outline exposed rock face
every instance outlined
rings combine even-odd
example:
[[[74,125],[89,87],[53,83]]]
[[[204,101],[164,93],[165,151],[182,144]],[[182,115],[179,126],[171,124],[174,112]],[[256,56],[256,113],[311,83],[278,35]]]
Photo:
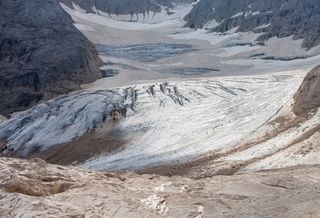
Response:
[[[301,86],[296,94],[295,93],[294,99],[295,101],[293,109],[294,113],[298,115],[310,112],[311,110],[316,109],[320,107],[320,65],[318,66],[317,66],[307,74]]]
[[[73,26],[73,22],[70,16],[62,9],[57,0],[2,0],[0,3],[0,64],[0,113],[7,115],[16,111],[22,110],[32,105],[41,100],[79,88],[79,84],[91,82],[102,76],[99,67],[101,62],[93,45]]]
[[[214,20],[219,24],[211,30],[214,31],[225,32],[235,27],[239,27],[237,31],[248,31],[261,32],[265,33],[257,40],[266,40],[273,37],[285,37],[294,35],[294,39],[304,39],[304,47],[310,48],[319,44],[320,40],[319,34],[320,28],[318,21],[320,18],[320,2],[316,0],[279,0],[275,1],[271,0],[201,0],[185,18],[187,22],[187,26],[194,28],[202,28],[208,23]]]
[[[29,161],[14,159],[0,158],[0,217],[7,217],[138,217],[194,217],[198,218],[213,217],[320,217],[320,175],[318,166],[257,173],[253,174],[230,176],[216,176],[211,178],[196,180],[180,177],[166,177],[150,175],[99,173],[72,167],[64,167],[51,165],[39,159],[34,159]]]
[[[175,4],[184,3],[191,3],[195,0],[120,0],[122,1],[116,0],[90,0],[86,1],[78,0],[59,0],[63,3],[72,8],[73,8],[73,3],[79,6],[83,9],[90,13],[96,13],[95,9],[105,12],[109,14],[121,15],[138,14],[142,13],[145,14],[152,13],[156,13],[161,11],[162,7],[169,9]]]

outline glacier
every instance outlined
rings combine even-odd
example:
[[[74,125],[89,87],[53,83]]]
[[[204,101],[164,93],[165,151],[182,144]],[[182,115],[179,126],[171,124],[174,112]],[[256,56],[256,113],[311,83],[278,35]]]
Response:
[[[165,164],[181,163],[195,159],[210,152],[228,148],[236,145],[251,135],[268,121],[273,118],[290,99],[297,89],[304,75],[298,74],[281,74],[276,75],[231,77],[165,82],[153,82],[118,88],[101,90],[81,91],[62,96],[36,106],[29,110],[15,115],[10,119],[0,124],[0,140],[4,140],[8,143],[3,153],[14,152],[25,157],[36,152],[49,150],[57,146],[72,141],[97,128],[101,128],[105,124],[113,121],[115,116],[120,117],[114,127],[128,143],[121,150],[95,156],[80,164],[85,167],[100,170],[138,170],[147,167]]]

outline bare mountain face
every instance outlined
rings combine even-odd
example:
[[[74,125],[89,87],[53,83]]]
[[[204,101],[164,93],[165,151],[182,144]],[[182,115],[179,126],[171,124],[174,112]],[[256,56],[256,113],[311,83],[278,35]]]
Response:
[[[201,0],[185,18],[187,22],[186,26],[193,28],[202,28],[214,20],[217,24],[208,28],[216,32],[226,32],[236,27],[238,32],[242,32],[251,31],[264,34],[259,37],[258,40],[263,41],[275,37],[285,37],[293,35],[295,39],[304,39],[303,47],[311,48],[319,44],[320,40],[319,36],[320,28],[318,21],[320,18],[320,2],[316,0],[236,0]]]
[[[162,8],[170,9],[172,7],[176,4],[183,3],[191,3],[195,0],[120,0],[122,1],[114,0],[90,0],[86,1],[78,0],[59,0],[63,3],[72,8],[74,4],[79,6],[83,9],[90,13],[99,13],[98,11],[104,12],[108,14],[121,15],[125,15],[143,14],[156,13],[161,12]]]
[[[67,92],[79,88],[80,84],[94,81],[102,76],[99,67],[102,64],[92,43],[88,41],[82,33],[73,26],[73,22],[70,16],[62,9],[57,0],[1,0],[0,5],[0,91],[1,92],[0,99],[1,103],[0,108],[0,114],[8,115],[13,112],[26,109],[43,99],[47,99]]]
[[[294,113],[298,115],[308,113],[320,107],[320,66],[317,66],[311,71],[307,74],[301,86],[295,96],[294,95],[295,103],[293,109]]]

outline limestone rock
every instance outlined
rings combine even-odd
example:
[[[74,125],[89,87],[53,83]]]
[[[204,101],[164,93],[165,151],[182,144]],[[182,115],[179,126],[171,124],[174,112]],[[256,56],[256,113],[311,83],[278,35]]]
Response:
[[[229,176],[215,176],[211,178],[196,180],[183,177],[167,177],[152,175],[138,175],[130,173],[122,174],[95,172],[79,168],[51,165],[37,159],[28,161],[16,159],[0,158],[0,217],[7,217],[195,217],[199,218],[212,217],[319,217],[320,213],[320,182],[319,166],[304,167],[262,172],[253,174]]]
[[[297,93],[295,94],[294,99],[295,101],[293,109],[294,113],[298,115],[305,113],[307,113],[314,109],[316,109],[320,107],[320,65],[310,71],[306,76],[304,80]]]

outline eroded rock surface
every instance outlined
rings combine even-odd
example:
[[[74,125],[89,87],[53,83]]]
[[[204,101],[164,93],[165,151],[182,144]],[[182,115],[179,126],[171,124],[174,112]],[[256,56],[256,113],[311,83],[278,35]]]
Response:
[[[39,159],[25,160],[0,158],[0,217],[24,217],[47,216],[60,217],[88,217],[92,216],[113,217],[193,217],[201,218],[212,217],[320,217],[320,166],[314,166],[263,172],[245,175],[227,176],[217,176],[210,178],[198,180],[194,180],[182,177],[166,177],[151,175],[100,173],[72,167],[63,167],[49,164]]]
[[[320,107],[320,66],[317,66],[307,74],[301,86],[295,96],[295,101],[293,109],[296,114],[298,115],[309,112]]]

